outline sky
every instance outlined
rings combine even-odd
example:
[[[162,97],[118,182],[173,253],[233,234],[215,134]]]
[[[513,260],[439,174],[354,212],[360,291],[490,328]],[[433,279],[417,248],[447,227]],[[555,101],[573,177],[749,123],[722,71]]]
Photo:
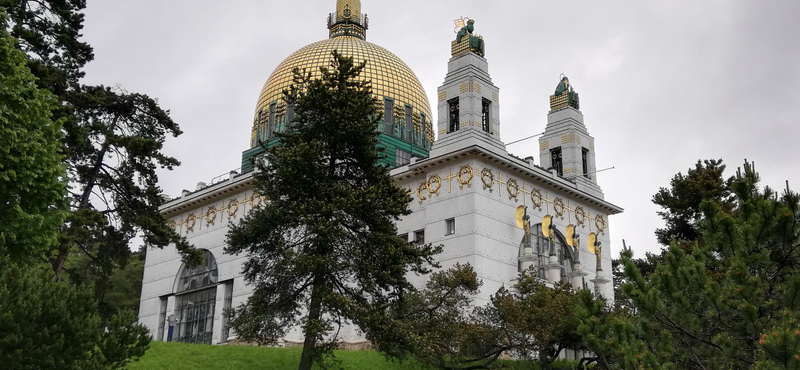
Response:
[[[609,217],[613,256],[617,256],[624,238],[637,256],[660,250],[653,231],[663,225],[651,197],[678,172],[685,173],[699,159],[724,159],[729,177],[745,160],[754,161],[765,185],[783,190],[786,180],[799,191],[800,121],[800,0],[547,1],[407,0],[391,3],[385,0],[362,0],[362,10],[371,18],[367,39],[395,53],[417,74],[435,110],[436,89],[444,82],[455,20],[463,16],[475,20],[475,32],[484,36],[491,80],[501,90],[500,121],[501,139],[506,143],[545,131],[550,96],[564,72],[580,96],[586,127],[595,139],[597,169],[615,167],[597,175],[606,200],[624,208],[625,213]],[[83,40],[93,45],[96,59],[87,65],[84,83],[111,85],[155,97],[185,133],[167,142],[165,151],[183,162],[177,170],[160,172],[160,185],[172,197],[240,166],[241,152],[248,148],[253,115],[262,86],[280,62],[302,46],[327,38],[326,18],[335,8],[335,0],[258,1],[254,0],[144,0],[130,1],[88,0]],[[538,139],[507,146],[509,152],[521,157],[534,156],[538,162]]]

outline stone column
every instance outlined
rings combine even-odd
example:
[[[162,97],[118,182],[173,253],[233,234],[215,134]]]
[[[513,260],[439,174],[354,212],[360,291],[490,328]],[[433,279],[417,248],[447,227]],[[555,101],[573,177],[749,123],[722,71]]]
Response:
[[[558,283],[561,279],[561,272],[562,266],[558,259],[558,256],[555,249],[555,245],[551,236],[550,243],[550,249],[549,262],[546,267],[547,271],[548,283],[553,284]]]

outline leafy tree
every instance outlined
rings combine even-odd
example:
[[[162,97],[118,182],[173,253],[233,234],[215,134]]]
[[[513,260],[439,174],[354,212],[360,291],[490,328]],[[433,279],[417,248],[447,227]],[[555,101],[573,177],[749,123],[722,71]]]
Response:
[[[424,289],[406,294],[401,306],[395,309],[393,325],[377,333],[370,333],[370,338],[379,350],[394,358],[415,357],[425,364],[442,369],[485,369],[497,367],[500,356],[509,355],[518,359],[536,359],[539,369],[550,369],[564,349],[582,350],[586,348],[578,329],[581,322],[576,313],[584,302],[594,302],[595,298],[586,289],[576,290],[566,284],[559,284],[554,287],[548,287],[529,272],[523,273],[511,289],[501,288],[491,298],[488,304],[475,306],[474,298],[481,284],[471,266],[457,265],[450,270],[434,273]]]
[[[61,165],[62,156],[59,149],[60,122],[51,121],[50,110],[56,102],[47,91],[36,89],[34,77],[26,66],[24,55],[13,47],[13,40],[2,27],[0,31],[0,260],[23,264],[37,262],[47,248],[57,242],[57,228],[64,221],[66,204],[63,200],[65,194],[64,169]],[[4,23],[4,15],[0,11],[0,24]]]
[[[289,105],[296,105],[296,119],[285,132],[277,134],[283,145],[269,148],[256,176],[257,190],[270,200],[264,207],[255,209],[228,232],[226,253],[245,253],[249,258],[242,267],[246,280],[254,286],[254,294],[243,307],[235,311],[233,326],[242,338],[273,344],[291,327],[301,324],[305,338],[299,369],[308,369],[335,345],[335,328],[351,321],[366,331],[371,316],[413,288],[406,278],[409,273],[427,273],[437,247],[412,245],[398,236],[394,221],[407,214],[410,198],[406,191],[397,187],[385,168],[380,166],[375,127],[380,117],[368,83],[356,79],[365,66],[335,52],[330,67],[320,69],[322,76],[318,80],[296,69],[292,88],[286,95]]]
[[[180,164],[177,160],[164,154],[162,149],[166,136],[179,136],[182,132],[155,100],[145,95],[102,86],[87,86],[80,84],[83,66],[94,58],[91,46],[80,40],[84,17],[85,0],[0,0],[0,6],[8,10],[9,22],[4,28],[17,38],[16,46],[24,52],[40,87],[48,89],[57,96],[58,102],[53,112],[55,117],[63,120],[62,150],[66,158],[70,213],[60,232],[59,244],[50,251],[50,260],[57,277],[61,278],[70,255],[90,261],[93,268],[70,272],[73,283],[94,283],[102,307],[110,304],[102,300],[108,287],[107,281],[115,269],[124,267],[130,257],[129,241],[136,235],[143,236],[150,246],[162,247],[174,243],[189,264],[199,262],[202,254],[190,248],[187,242],[168,227],[158,208],[164,201],[155,172],[158,167],[170,169]],[[79,266],[85,261],[76,261]]]
[[[662,188],[653,196],[653,202],[663,209],[657,213],[666,221],[666,227],[655,230],[657,238],[662,245],[669,246],[672,240],[683,241],[694,241],[698,239],[698,227],[703,215],[700,206],[703,200],[714,200],[720,203],[724,210],[730,210],[733,205],[730,200],[729,180],[722,178],[725,167],[720,160],[706,160],[697,162],[694,169],[689,169],[686,176],[678,172],[671,181],[670,188]]]
[[[627,317],[619,315],[602,316],[597,309],[589,310],[583,318],[582,332],[594,352],[604,359],[601,368],[671,368],[694,369],[722,368],[727,369],[793,369],[800,365],[800,324],[800,276],[797,269],[800,258],[800,196],[787,188],[780,197],[768,187],[758,187],[759,177],[750,163],[746,163],[730,182],[734,207],[730,210],[717,199],[705,199],[700,206],[702,214],[697,245],[689,250],[673,243],[653,274],[645,277],[628,257],[622,256],[629,282],[622,290],[636,308],[637,316]]]
[[[0,274],[0,361],[7,370],[41,369],[46,370],[96,370],[123,369],[126,364],[142,355],[147,348],[150,340],[146,329],[136,323],[136,317],[130,312],[116,316],[107,325],[103,325],[91,292],[88,288],[69,285],[65,282],[54,282],[51,273],[44,273],[36,269],[21,270],[9,267]]]

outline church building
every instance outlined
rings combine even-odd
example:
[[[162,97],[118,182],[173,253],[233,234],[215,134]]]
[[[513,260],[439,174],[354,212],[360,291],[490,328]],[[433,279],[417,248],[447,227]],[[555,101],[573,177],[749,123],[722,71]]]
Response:
[[[291,84],[292,69],[297,67],[319,75],[318,68],[327,65],[333,50],[367,64],[360,78],[372,81],[373,92],[386,116],[375,130],[387,155],[384,161],[397,185],[408,190],[412,196],[411,213],[397,223],[398,232],[413,243],[431,243],[444,246],[437,259],[445,270],[457,263],[472,265],[483,283],[476,304],[484,304],[502,285],[511,286],[522,269],[534,268],[544,283],[552,284],[561,281],[588,288],[612,301],[609,216],[623,212],[621,208],[604,200],[602,189],[596,181],[595,144],[584,123],[578,94],[563,75],[551,97],[544,134],[539,138],[540,158],[520,158],[510,154],[501,138],[500,89],[492,83],[483,38],[474,33],[475,21],[465,19],[450,46],[452,55],[443,84],[438,88],[436,116],[431,110],[429,100],[416,75],[401,59],[382,47],[366,41],[369,19],[361,10],[361,0],[337,0],[336,11],[328,16],[329,38],[303,47],[283,61],[268,78],[257,102],[249,149],[243,152],[241,167],[168,201],[160,210],[173,228],[204,253],[204,264],[188,269],[175,248],[150,249],[147,253],[138,321],[149,328],[154,339],[166,341],[171,333],[173,341],[215,344],[223,344],[236,339],[222,311],[243,304],[252,293],[241,272],[246,257],[223,253],[228,226],[267,200],[254,191],[254,161],[264,150],[262,144],[275,145],[274,133],[284,130],[294,115],[294,109],[283,101],[281,92]],[[363,342],[363,335],[351,328],[340,333],[341,340],[351,343]],[[303,342],[300,331],[288,334],[285,343]],[[421,287],[427,277],[410,276],[413,283]]]

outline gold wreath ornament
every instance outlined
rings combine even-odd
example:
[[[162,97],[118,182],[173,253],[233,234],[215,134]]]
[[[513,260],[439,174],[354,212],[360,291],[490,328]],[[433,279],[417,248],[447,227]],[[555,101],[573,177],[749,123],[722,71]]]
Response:
[[[556,198],[553,202],[553,207],[556,214],[556,216],[563,218],[563,215],[565,211],[564,203],[562,199],[560,198]]]
[[[238,212],[239,207],[239,203],[238,199],[232,199],[229,203],[227,208],[227,212],[229,216],[229,217],[236,218],[236,216]]]
[[[519,186],[516,180],[512,179],[507,182],[507,190],[509,194],[509,200],[514,198],[515,202],[519,202],[517,198],[519,194]]]
[[[261,205],[261,204],[263,200],[256,192],[254,192],[251,194],[250,201],[251,208],[255,208]]]
[[[419,204],[423,204],[423,200],[427,200],[427,197],[422,194],[423,190],[427,190],[428,185],[427,182],[421,182],[417,190],[417,195],[419,200]]]
[[[427,189],[429,193],[429,194],[439,196],[439,191],[441,187],[441,177],[438,175],[432,175],[429,179],[427,185]]]
[[[168,222],[168,226],[173,229],[175,229],[177,227],[177,223],[173,220],[171,220]]]
[[[217,210],[214,206],[210,206],[207,211],[206,215],[206,219],[207,223],[213,225],[215,222],[217,214]]]
[[[533,189],[531,192],[531,200],[534,206],[540,210],[542,205],[543,200],[541,192],[537,189]]]
[[[595,216],[595,225],[597,228],[601,233],[604,232],[604,231],[606,227],[606,223],[602,215],[599,215]]]
[[[483,188],[485,189],[489,188],[490,190],[491,191],[495,181],[491,170],[487,168],[484,168],[481,173],[481,179],[483,183]]]
[[[577,224],[585,227],[586,214],[584,208],[580,206],[579,206],[575,208],[576,224],[577,222]]]
[[[465,185],[471,188],[471,182],[473,178],[473,170],[470,165],[465,165],[459,168],[457,179],[460,185],[460,189],[463,190],[463,186]]]
[[[194,213],[189,214],[189,215],[185,221],[185,226],[186,224],[187,231],[193,231],[194,227],[196,224],[196,217],[194,214]]]

